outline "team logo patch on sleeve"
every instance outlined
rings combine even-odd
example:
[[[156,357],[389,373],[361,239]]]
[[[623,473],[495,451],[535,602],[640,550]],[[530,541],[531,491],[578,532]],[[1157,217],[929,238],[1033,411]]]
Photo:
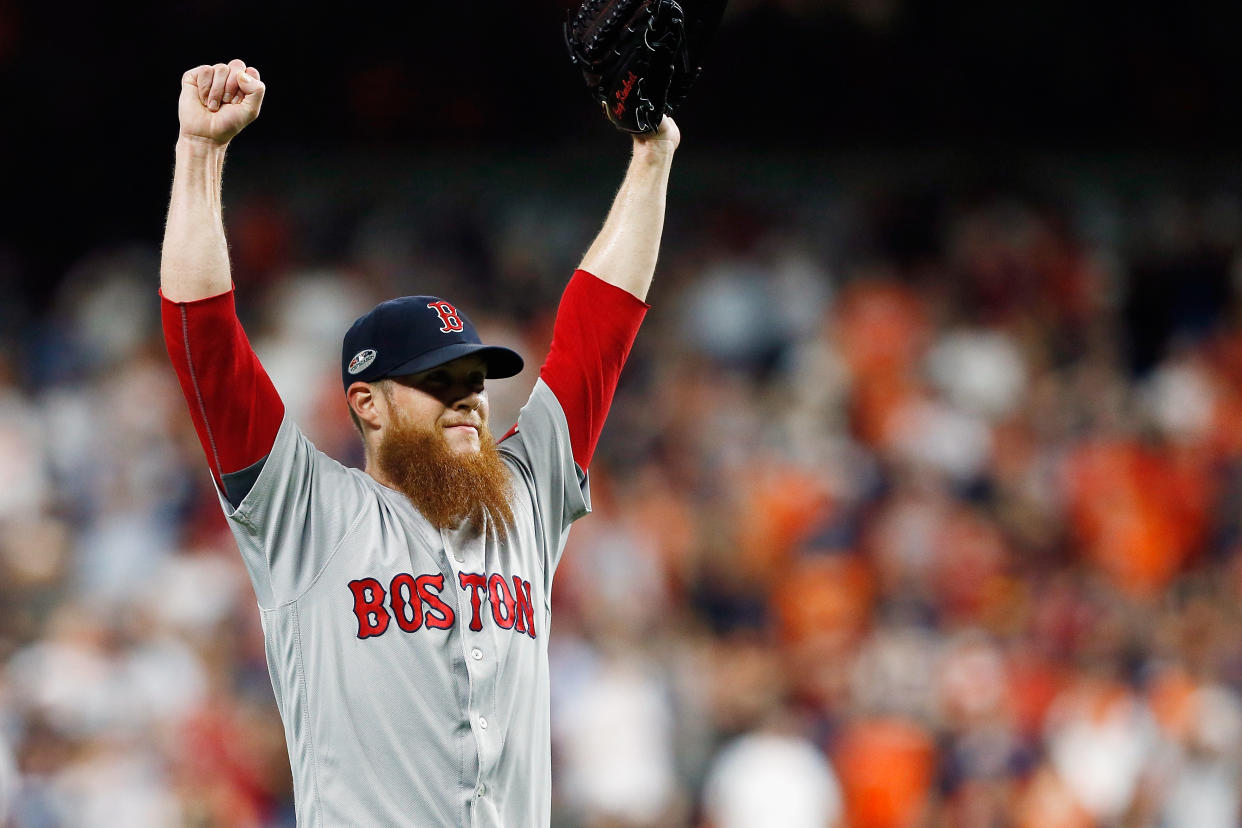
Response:
[[[356,354],[351,360],[347,367],[347,372],[351,375],[356,375],[364,370],[372,364],[377,356],[377,352],[373,349],[365,349]]]

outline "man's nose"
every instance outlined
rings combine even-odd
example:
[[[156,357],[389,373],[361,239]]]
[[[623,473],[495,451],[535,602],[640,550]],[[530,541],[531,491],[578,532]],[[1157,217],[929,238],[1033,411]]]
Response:
[[[476,410],[480,407],[482,400],[481,392],[477,390],[466,388],[458,398],[454,406],[455,408],[472,411]]]

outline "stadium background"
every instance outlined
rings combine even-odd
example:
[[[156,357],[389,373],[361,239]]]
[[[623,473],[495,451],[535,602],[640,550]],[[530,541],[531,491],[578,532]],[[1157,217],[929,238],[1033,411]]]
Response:
[[[597,514],[577,527],[557,582],[553,651],[557,826],[1237,826],[1242,745],[1242,435],[1240,72],[1238,6],[1095,3],[734,0],[708,72],[680,121],[684,134],[651,314],[626,374],[593,473]],[[6,200],[0,250],[0,811],[13,826],[289,825],[290,782],[253,602],[155,329],[158,244],[171,167],[177,77],[188,65],[240,56],[260,67],[271,90],[262,118],[235,145],[226,180],[227,220],[247,328],[295,416],[329,454],[358,459],[335,381],[338,336],[359,309],[396,292],[444,292],[466,307],[491,335],[540,360],[558,290],[598,225],[623,168],[627,146],[591,109],[557,42],[561,0],[374,9],[282,2],[229,7],[208,3],[40,4],[0,0],[0,84],[10,93],[0,137]],[[493,388],[496,423],[512,418],[534,372]]]

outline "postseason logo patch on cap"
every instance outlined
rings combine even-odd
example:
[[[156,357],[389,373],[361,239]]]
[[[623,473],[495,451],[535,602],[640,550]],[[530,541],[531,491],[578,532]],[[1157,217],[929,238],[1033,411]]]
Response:
[[[373,363],[378,353],[373,349],[365,349],[356,354],[351,360],[347,367],[347,372],[351,375],[356,375],[363,371]]]

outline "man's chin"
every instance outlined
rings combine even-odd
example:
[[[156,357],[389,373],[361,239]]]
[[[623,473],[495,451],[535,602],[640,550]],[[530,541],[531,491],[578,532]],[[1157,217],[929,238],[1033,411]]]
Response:
[[[458,440],[450,439],[446,441],[449,449],[450,453],[456,456],[463,457],[477,454],[481,447],[477,437],[473,439],[464,439]]]
[[[475,454],[480,450],[481,444],[479,433],[475,429],[468,427],[453,427],[445,429],[444,439],[451,453],[460,456]]]

